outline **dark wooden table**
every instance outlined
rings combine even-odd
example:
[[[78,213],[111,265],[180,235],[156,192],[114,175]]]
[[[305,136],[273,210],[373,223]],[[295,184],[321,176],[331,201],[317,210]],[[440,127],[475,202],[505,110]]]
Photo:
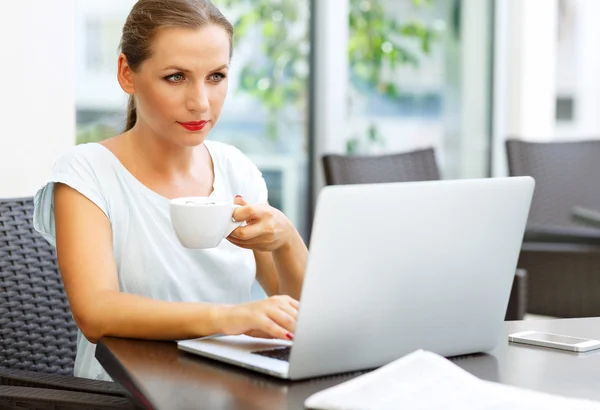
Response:
[[[97,344],[96,357],[114,380],[122,384],[146,408],[175,410],[180,409],[304,409],[303,402],[311,394],[357,376],[359,373],[295,382],[288,382],[179,351],[173,342],[158,342],[111,338],[104,338]],[[488,354],[479,354],[452,359],[456,364],[473,374],[484,379],[561,395],[600,400],[600,350],[580,354],[552,349],[508,343],[505,336],[496,349]],[[506,334],[524,330],[538,330],[600,340],[600,318],[585,318],[542,321],[506,322]]]

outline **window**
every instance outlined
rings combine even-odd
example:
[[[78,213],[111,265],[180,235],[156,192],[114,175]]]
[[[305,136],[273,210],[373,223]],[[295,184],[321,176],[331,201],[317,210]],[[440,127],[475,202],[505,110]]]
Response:
[[[464,13],[462,0],[350,0],[350,99],[347,138],[347,151],[361,153],[401,152],[428,147],[435,149],[442,176],[446,178],[481,177],[487,174],[489,150],[489,102],[491,94],[492,1],[469,2],[469,13]]]
[[[307,114],[309,35],[309,1],[285,0],[215,0],[214,2],[236,27],[236,41],[229,79],[229,94],[219,122],[208,138],[229,143],[241,149],[262,171],[268,186],[271,205],[281,209],[303,233],[305,225],[308,157],[307,146]],[[76,14],[77,46],[77,142],[82,143],[99,140],[120,133],[124,127],[127,99],[116,80],[118,49],[122,26],[135,0],[78,0]]]

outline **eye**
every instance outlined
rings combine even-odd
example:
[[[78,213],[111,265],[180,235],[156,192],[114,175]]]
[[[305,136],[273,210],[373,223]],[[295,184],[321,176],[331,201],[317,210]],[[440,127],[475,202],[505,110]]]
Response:
[[[225,74],[221,73],[214,73],[210,75],[209,79],[214,82],[220,82],[227,77]]]
[[[172,83],[178,83],[184,80],[185,78],[183,74],[181,73],[176,73],[165,77],[165,80]]]

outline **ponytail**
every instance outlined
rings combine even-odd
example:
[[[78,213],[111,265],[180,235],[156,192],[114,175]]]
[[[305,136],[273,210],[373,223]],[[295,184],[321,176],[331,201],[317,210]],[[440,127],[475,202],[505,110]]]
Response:
[[[135,103],[135,99],[133,95],[129,96],[127,111],[127,119],[125,128],[124,132],[126,132],[132,129],[136,123],[137,119],[137,113]]]

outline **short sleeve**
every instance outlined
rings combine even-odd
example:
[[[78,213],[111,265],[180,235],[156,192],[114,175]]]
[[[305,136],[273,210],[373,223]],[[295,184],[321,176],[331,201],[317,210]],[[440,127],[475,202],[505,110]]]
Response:
[[[71,187],[86,197],[97,206],[110,218],[108,205],[97,174],[102,170],[97,169],[94,148],[90,145],[81,145],[73,148],[60,158],[54,165],[47,181],[37,192],[34,197],[34,209],[33,224],[35,229],[50,243],[55,246],[56,240],[54,213],[54,188],[56,183],[62,183]]]
[[[230,181],[233,187],[237,187],[238,191],[233,194],[240,195],[250,204],[266,204],[268,201],[268,189],[262,173],[259,169],[247,156],[234,146],[223,144],[229,165],[228,169]]]
[[[262,173],[254,163],[253,163],[246,157],[248,164],[248,173],[249,179],[246,188],[250,193],[244,197],[249,198],[252,203],[261,204],[266,204],[268,201],[268,189]]]

